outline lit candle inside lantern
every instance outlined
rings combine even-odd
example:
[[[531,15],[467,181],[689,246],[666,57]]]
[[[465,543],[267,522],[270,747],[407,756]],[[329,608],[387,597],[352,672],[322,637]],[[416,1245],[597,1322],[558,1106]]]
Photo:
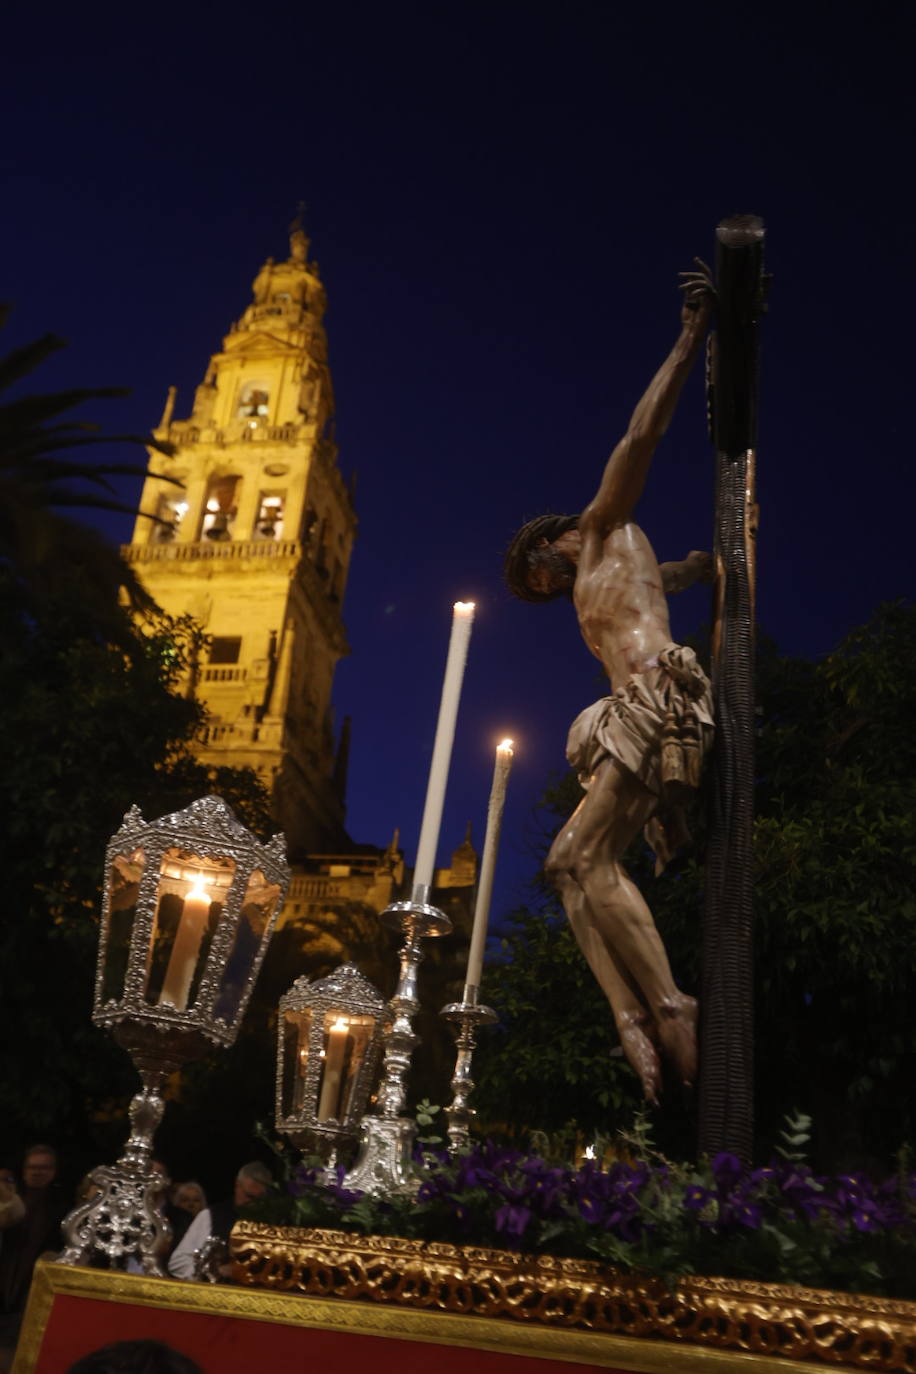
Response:
[[[452,627],[439,713],[414,873],[414,888],[428,888],[432,883],[448,773],[454,737],[457,713],[475,607],[473,602],[454,603]],[[425,900],[425,890],[418,898]]]
[[[198,876],[194,886],[184,899],[183,908],[159,1001],[171,1003],[177,1010],[185,1010],[203,936],[208,923],[212,901],[204,886],[202,877]]]
[[[324,1069],[317,1116],[317,1121],[324,1121],[330,1118],[339,1119],[339,1105],[341,1082],[349,1033],[349,1024],[345,1018],[339,1017],[329,1029],[324,1060]]]
[[[464,1002],[476,1002],[482,970],[497,851],[499,842],[508,778],[513,756],[513,741],[505,739],[497,747],[496,758],[488,810],[487,824],[465,983]]]

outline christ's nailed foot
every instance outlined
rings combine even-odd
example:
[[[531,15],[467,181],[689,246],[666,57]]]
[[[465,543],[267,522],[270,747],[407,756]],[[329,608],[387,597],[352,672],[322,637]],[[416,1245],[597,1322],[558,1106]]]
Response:
[[[649,1016],[645,1013],[621,1012],[616,1018],[617,1027],[624,1053],[641,1080],[645,1101],[657,1107],[661,1081],[661,1068],[659,1058],[649,1033],[652,1024]]]
[[[697,1070],[697,1046],[696,1031],[698,1015],[698,1007],[695,999],[679,992],[675,997],[663,1002],[658,1009],[657,1023],[660,1043],[663,1051],[671,1063],[681,1083],[687,1088],[692,1088],[696,1082]]]

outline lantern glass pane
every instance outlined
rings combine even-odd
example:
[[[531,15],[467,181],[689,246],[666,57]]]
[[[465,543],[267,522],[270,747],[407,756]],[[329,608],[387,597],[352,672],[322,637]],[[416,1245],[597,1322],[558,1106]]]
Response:
[[[120,1000],[124,993],[124,986],[129,961],[130,945],[145,857],[143,850],[139,848],[128,855],[117,855],[112,862],[109,878],[110,889],[109,910],[101,994],[102,1003]]]
[[[236,868],[234,860],[200,856],[173,846],[163,855],[159,883],[159,898],[148,957],[145,1000],[152,1005],[167,1004],[183,1011],[193,1003],[210,948]]]
[[[281,889],[278,884],[269,882],[261,870],[255,870],[249,878],[233,943],[220,984],[214,1010],[217,1017],[232,1025],[245,999],[248,982],[267,928],[280,899]]]
[[[350,1044],[345,1075],[342,1082],[340,1102],[340,1121],[345,1120],[349,1115],[354,1104],[354,1095],[360,1070],[369,1048],[376,1023],[375,1018],[368,1016],[349,1016]]]
[[[281,1096],[283,1116],[303,1111],[305,1076],[308,1057],[312,1012],[308,1009],[303,1011],[290,1011],[285,1014],[283,1030],[284,1040],[283,1074]]]

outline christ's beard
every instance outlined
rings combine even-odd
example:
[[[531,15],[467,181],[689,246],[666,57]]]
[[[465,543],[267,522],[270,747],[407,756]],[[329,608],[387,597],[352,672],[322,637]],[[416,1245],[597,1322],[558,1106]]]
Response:
[[[539,550],[538,557],[539,566],[547,570],[550,577],[554,595],[564,594],[571,597],[577,574],[576,564],[567,555],[556,549],[547,547]]]

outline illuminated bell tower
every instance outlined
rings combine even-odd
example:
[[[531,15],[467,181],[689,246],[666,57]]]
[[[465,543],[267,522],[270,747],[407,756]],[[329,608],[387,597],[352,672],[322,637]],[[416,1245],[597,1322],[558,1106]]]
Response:
[[[212,638],[205,661],[195,667],[193,688],[212,713],[210,727],[196,752],[210,765],[253,766],[272,793],[276,815],[286,833],[291,857],[338,848],[345,839],[342,768],[336,768],[331,711],[332,681],[337,662],[347,651],[341,608],[356,522],[351,498],[339,472],[333,433],[334,403],[322,320],[327,303],[316,264],[308,259],[309,242],[298,220],[291,233],[289,259],[279,264],[268,258],[253,283],[253,300],[212,358],[188,419],[173,420],[174,387],[155,435],[176,445],[172,458],[151,452],[150,471],[181,479],[183,490],[151,477],[145,482],[140,510],[158,516],[163,525],[139,516],[126,556],[155,600],[170,614],[191,614]]]

